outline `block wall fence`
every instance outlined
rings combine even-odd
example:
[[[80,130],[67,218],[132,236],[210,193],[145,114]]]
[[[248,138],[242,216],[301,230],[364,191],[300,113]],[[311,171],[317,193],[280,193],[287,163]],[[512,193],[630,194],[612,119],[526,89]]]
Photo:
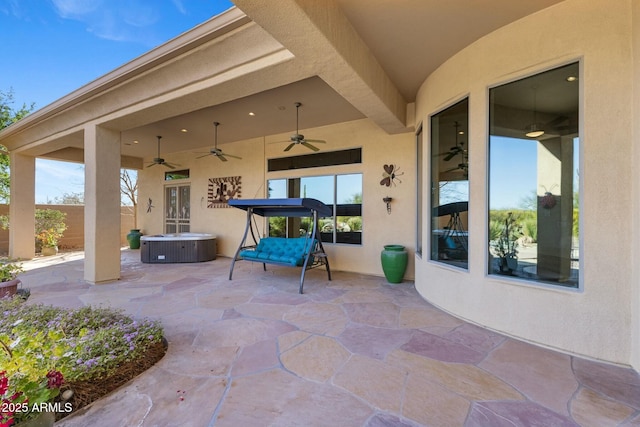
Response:
[[[84,241],[84,205],[55,205],[37,204],[35,209],[53,209],[61,211],[67,214],[65,222],[67,226],[64,236],[60,239],[59,248],[62,250],[79,249],[83,249]],[[128,245],[126,236],[134,226],[133,206],[121,206],[121,244],[124,246]],[[0,255],[4,255],[8,254],[9,244],[9,230],[4,230],[0,229]],[[7,215],[9,212],[9,205],[4,204],[0,204],[0,215]],[[35,229],[34,231],[34,243],[35,241]]]

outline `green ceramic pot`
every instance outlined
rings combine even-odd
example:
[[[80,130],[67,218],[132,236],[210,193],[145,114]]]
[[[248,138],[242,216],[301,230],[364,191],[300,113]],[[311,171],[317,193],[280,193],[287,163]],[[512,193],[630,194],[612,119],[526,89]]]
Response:
[[[130,249],[139,249],[140,247],[140,238],[143,234],[141,233],[140,229],[131,229],[129,233],[128,233],[126,237],[129,244]]]
[[[381,261],[384,274],[389,283],[399,283],[402,281],[408,262],[408,254],[404,246],[400,245],[385,245],[384,249],[381,253]]]

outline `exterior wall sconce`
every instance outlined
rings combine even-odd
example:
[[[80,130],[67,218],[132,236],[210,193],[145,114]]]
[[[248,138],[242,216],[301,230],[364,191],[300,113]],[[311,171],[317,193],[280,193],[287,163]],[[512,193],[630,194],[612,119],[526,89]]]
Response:
[[[391,203],[393,199],[391,197],[387,196],[383,198],[383,202],[386,203],[387,213],[390,214],[391,212]]]

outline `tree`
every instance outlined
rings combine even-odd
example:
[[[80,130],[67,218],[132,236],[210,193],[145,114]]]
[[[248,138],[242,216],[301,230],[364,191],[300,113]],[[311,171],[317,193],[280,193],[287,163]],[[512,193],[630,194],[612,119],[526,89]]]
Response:
[[[134,227],[137,227],[137,194],[138,190],[137,173],[131,170],[125,169],[121,169],[121,192],[125,198],[130,202],[133,207]]]
[[[34,110],[36,103],[32,103],[29,107],[25,104],[17,110],[13,109],[14,99],[13,90],[11,89],[7,92],[0,91],[0,130],[1,130],[16,122]],[[9,203],[10,193],[10,171],[9,158],[6,147],[0,145],[0,202]]]
[[[53,204],[76,205],[84,205],[84,195],[81,191],[77,193],[65,193],[61,196],[53,198]]]

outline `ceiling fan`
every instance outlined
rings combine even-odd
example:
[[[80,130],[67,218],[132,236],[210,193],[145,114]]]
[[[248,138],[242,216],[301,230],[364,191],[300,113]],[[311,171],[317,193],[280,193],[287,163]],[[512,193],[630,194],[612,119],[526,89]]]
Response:
[[[460,125],[457,121],[454,123],[455,131],[455,145],[448,151],[439,155],[444,155],[444,161],[450,161],[460,154],[460,162],[456,167],[443,171],[446,173],[461,170],[463,173],[463,175],[466,179],[468,176],[468,150],[464,148],[464,141],[458,141],[459,129]]]
[[[200,158],[212,155],[224,162],[226,162],[228,157],[239,159],[241,159],[241,157],[225,153],[220,149],[217,148],[218,132],[218,126],[221,124],[218,122],[214,122],[215,130],[214,143],[214,147],[208,153],[196,158]]]
[[[165,162],[165,159],[161,158],[160,155],[160,141],[162,137],[161,136],[157,136],[158,153],[156,158],[153,159],[152,163],[146,167],[150,167],[156,165],[163,165],[171,169],[175,169],[176,165],[175,165]]]
[[[320,143],[327,143],[323,140],[305,139],[304,135],[299,133],[299,109],[302,105],[299,101],[294,104],[296,107],[296,133],[290,136],[290,143],[284,150],[285,152],[290,150],[295,145],[299,144],[304,146],[314,151],[318,151],[320,150],[309,142]]]
[[[464,141],[458,141],[458,135],[460,134],[459,129],[460,125],[457,121],[454,123],[455,131],[455,145],[451,147],[448,151],[439,154],[440,156],[444,156],[444,161],[449,161],[459,154],[465,155],[467,151],[464,147]]]

